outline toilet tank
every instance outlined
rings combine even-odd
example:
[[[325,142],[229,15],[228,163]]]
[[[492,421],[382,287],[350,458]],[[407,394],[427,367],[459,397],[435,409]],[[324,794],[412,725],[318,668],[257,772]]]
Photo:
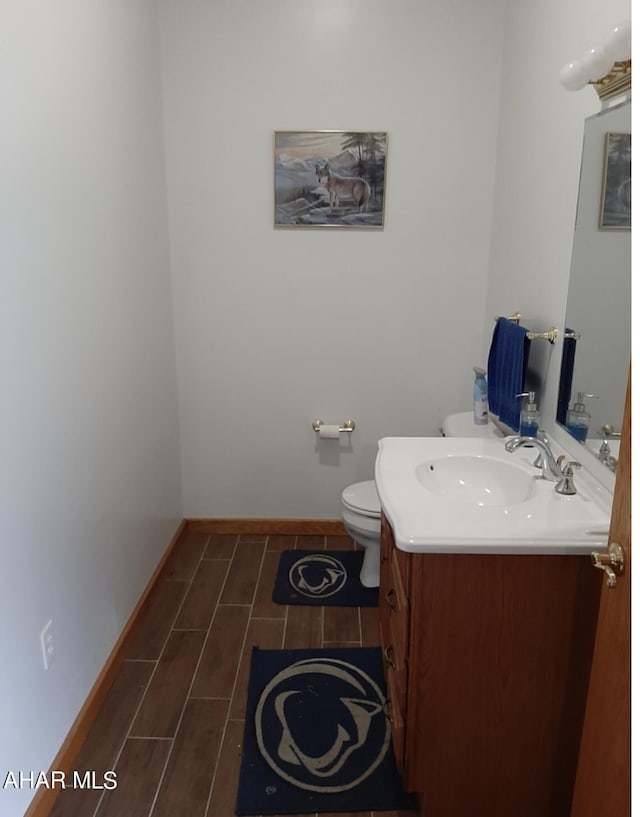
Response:
[[[442,427],[442,435],[446,437],[474,437],[503,438],[504,434],[491,421],[486,425],[476,425],[474,422],[474,416],[472,411],[450,414],[444,419]]]

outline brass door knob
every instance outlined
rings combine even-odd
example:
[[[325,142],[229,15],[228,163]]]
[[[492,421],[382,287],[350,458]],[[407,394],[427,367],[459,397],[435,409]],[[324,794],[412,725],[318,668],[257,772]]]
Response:
[[[617,543],[610,543],[606,553],[591,552],[591,557],[594,567],[603,571],[607,578],[607,587],[611,588],[615,588],[617,584],[617,576],[623,575],[625,564],[625,553],[623,547]]]

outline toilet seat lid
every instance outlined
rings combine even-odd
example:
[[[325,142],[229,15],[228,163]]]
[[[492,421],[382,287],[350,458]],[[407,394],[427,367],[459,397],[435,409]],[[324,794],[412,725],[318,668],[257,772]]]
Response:
[[[379,517],[381,512],[381,508],[377,492],[375,485],[375,481],[371,480],[352,484],[348,486],[343,490],[342,497],[343,504],[355,512],[366,516],[375,517]]]

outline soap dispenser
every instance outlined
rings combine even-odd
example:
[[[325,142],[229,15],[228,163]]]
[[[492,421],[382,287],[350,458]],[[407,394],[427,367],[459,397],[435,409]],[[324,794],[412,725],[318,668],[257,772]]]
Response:
[[[473,367],[475,374],[475,378],[473,386],[473,408],[474,424],[479,425],[487,425],[489,420],[488,413],[488,387],[486,379],[486,370],[479,367]]]
[[[590,413],[586,409],[584,399],[595,397],[596,395],[578,392],[576,401],[571,409],[567,413],[566,424],[566,428],[573,437],[581,443],[585,443],[587,438],[591,417]]]
[[[519,432],[520,436],[537,437],[539,425],[539,414],[535,400],[535,392],[531,391],[518,394],[517,397],[528,397],[528,402],[523,405],[520,416],[520,425]]]

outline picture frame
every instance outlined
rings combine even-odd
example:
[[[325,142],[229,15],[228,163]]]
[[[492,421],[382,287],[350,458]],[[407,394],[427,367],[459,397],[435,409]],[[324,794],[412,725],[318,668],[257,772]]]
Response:
[[[599,228],[604,229],[631,229],[631,133],[613,133],[609,132],[605,134],[604,163]]]
[[[388,133],[379,131],[313,130],[274,131],[274,227],[380,229],[384,227]]]

